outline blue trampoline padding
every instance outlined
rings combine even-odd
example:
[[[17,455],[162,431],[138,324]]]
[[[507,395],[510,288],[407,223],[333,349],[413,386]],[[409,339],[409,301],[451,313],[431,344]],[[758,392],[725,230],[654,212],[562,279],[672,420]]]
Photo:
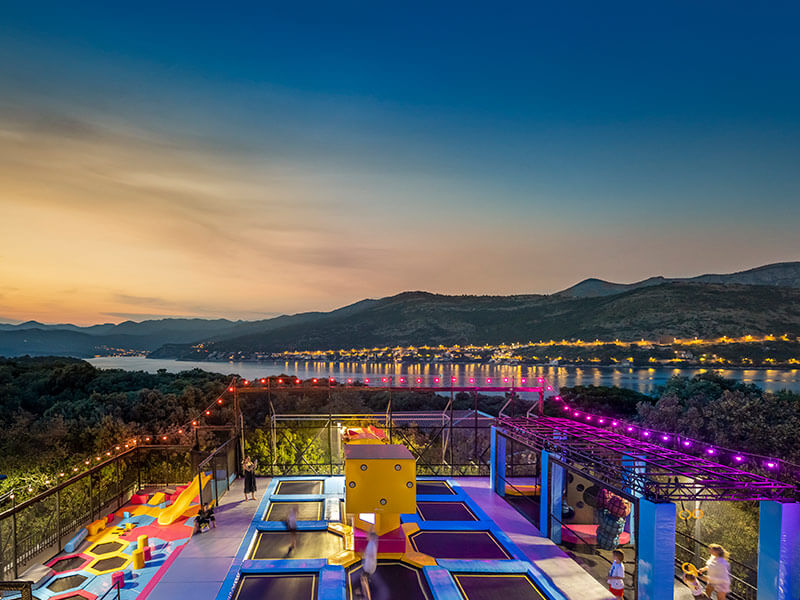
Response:
[[[493,524],[490,528],[490,531],[501,545],[514,557],[521,560],[527,559],[517,546],[513,542],[509,536],[497,525]]]
[[[530,566],[528,562],[517,560],[466,560],[438,559],[437,564],[448,571],[458,573],[514,573],[527,574]]]
[[[324,501],[327,497],[323,494],[298,494],[294,495],[284,494],[279,495],[272,493],[269,498],[270,502],[289,502]]]
[[[493,532],[491,525],[487,522],[475,521],[422,521],[418,521],[419,529],[423,531],[427,530],[446,531],[489,531]]]
[[[65,551],[71,553],[75,552],[77,549],[86,538],[88,534],[88,530],[85,528],[80,529],[76,535],[67,542],[64,547]]]
[[[317,596],[317,600],[345,600],[347,587],[346,573],[343,566],[326,566],[320,572]]]
[[[463,600],[456,584],[446,569],[436,566],[425,566],[422,570],[431,591],[436,600]]]
[[[416,500],[419,502],[431,502],[454,501],[459,501],[466,502],[467,500],[466,495],[457,493],[452,495],[436,494],[425,494],[416,496]]]
[[[319,571],[327,566],[327,559],[310,559],[306,560],[290,559],[275,559],[273,560],[244,560],[241,564],[240,572],[244,574],[265,573],[273,573],[280,572],[284,573],[297,572],[310,572]]]
[[[530,565],[528,572],[528,576],[535,584],[550,600],[568,600],[568,598],[555,586],[550,578],[533,565]]]
[[[258,521],[256,524],[256,531],[285,531],[288,530],[285,521]],[[327,530],[329,524],[325,521],[297,521],[297,531],[304,531]]]

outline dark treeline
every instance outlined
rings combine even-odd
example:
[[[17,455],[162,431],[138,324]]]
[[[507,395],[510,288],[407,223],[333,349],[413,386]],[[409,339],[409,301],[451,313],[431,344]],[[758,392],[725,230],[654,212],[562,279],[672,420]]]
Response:
[[[229,377],[197,370],[173,374],[161,371],[155,374],[117,370],[100,370],[81,360],[61,357],[21,358],[0,359],[0,474],[8,475],[8,479],[0,482],[0,491],[15,486],[41,488],[43,480],[57,470],[66,467],[96,451],[102,451],[129,438],[162,433],[189,419],[215,399],[225,388]],[[213,418],[222,419],[223,415],[215,414]]]
[[[0,485],[0,492],[13,484],[31,480],[128,438],[166,432],[187,421],[222,393],[230,377],[195,369],[177,374],[100,370],[81,360],[55,357],[33,358],[0,359],[0,473],[11,477]],[[787,392],[774,394],[709,373],[692,378],[674,377],[654,398],[621,388],[581,387],[561,389],[563,399],[589,411],[643,422],[646,426],[688,435],[717,445],[800,462],[800,447],[796,443],[796,433],[800,428],[800,395]],[[268,427],[271,400],[275,413],[385,413],[390,395],[385,390],[323,385],[277,391],[255,391],[239,395],[247,432],[257,432]],[[448,399],[445,395],[410,391],[392,393],[393,411],[444,410]],[[495,416],[506,399],[501,395],[478,395],[478,409]],[[454,410],[472,409],[476,398],[470,393],[459,393],[454,396]],[[205,421],[219,424],[232,423],[230,408],[227,404]],[[548,403],[547,412],[558,416],[559,404]]]

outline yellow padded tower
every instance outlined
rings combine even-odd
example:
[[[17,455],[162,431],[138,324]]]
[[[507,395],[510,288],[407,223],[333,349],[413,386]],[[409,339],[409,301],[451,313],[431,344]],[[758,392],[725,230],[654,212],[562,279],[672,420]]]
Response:
[[[416,462],[412,454],[405,446],[397,444],[345,444],[345,512],[356,515],[356,525],[363,530],[373,525],[363,520],[359,515],[374,515],[376,533],[380,536],[400,526],[400,513],[416,513]]]

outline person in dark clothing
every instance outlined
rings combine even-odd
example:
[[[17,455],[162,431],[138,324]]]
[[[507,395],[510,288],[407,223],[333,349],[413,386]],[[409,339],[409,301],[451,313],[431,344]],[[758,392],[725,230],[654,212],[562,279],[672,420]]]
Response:
[[[255,500],[255,492],[257,491],[255,475],[255,470],[257,467],[257,461],[253,461],[248,454],[244,460],[242,465],[244,473],[244,492],[246,500]],[[249,493],[252,498],[247,498]]]
[[[203,528],[216,528],[215,521],[214,512],[213,508],[203,504],[199,510],[195,519],[196,533],[202,533]]]

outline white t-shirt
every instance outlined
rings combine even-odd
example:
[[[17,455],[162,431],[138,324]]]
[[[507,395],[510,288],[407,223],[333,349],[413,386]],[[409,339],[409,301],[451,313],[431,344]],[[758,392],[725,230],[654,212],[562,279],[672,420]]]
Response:
[[[370,540],[367,545],[363,557],[363,569],[364,573],[371,575],[375,572],[377,565],[378,543],[374,540]]]
[[[608,578],[609,587],[613,589],[624,589],[624,576],[625,574],[623,564],[616,561],[612,563],[609,573]],[[615,578],[621,578],[619,579],[613,579]]]
[[[708,569],[706,573],[709,581],[712,583],[716,582],[725,583],[730,583],[730,563],[723,557],[712,556],[707,560],[706,565]]]

